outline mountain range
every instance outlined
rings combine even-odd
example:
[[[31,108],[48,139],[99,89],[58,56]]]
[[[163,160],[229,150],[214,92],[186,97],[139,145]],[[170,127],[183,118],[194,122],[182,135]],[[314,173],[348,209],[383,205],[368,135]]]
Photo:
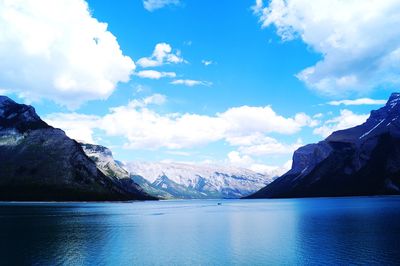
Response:
[[[137,188],[151,195],[164,199],[186,199],[227,198],[238,198],[249,195],[273,181],[276,175],[269,175],[257,173],[247,169],[234,167],[211,165],[198,165],[183,163],[141,162],[132,162],[124,163],[114,160],[111,150],[103,146],[94,144],[80,143],[86,155],[94,161],[99,169],[106,175],[123,180],[130,179]]]
[[[396,194],[400,194],[400,93],[393,93],[390,97],[385,106],[377,110],[372,111],[366,122],[358,126],[351,128],[334,132],[324,140],[315,144],[310,144],[300,148],[294,152],[292,168],[288,172],[260,190],[245,198],[277,198],[302,197],[349,196]]]
[[[87,201],[140,200],[163,198],[271,198],[348,196],[400,194],[400,93],[393,93],[384,107],[372,112],[366,122],[358,126],[334,132],[324,140],[317,143],[304,146],[294,152],[292,168],[278,179],[275,175],[262,174],[238,167],[179,163],[145,162],[119,162],[114,159],[110,150],[103,146],[78,142],[68,137],[62,130],[51,127],[38,116],[32,106],[17,103],[5,96],[0,96],[0,200],[57,201]]]
[[[134,181],[142,186],[148,193],[155,194],[161,197],[168,198],[239,198],[253,193],[271,182],[275,176],[271,176],[254,172],[250,170],[242,168],[227,166],[178,163],[146,162],[131,162],[122,165],[129,172]]]

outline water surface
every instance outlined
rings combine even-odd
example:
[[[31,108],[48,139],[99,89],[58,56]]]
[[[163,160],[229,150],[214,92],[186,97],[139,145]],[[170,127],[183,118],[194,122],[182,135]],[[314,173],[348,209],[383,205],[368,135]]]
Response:
[[[351,198],[256,200],[207,200],[113,203],[0,203],[0,261],[2,265],[14,265],[18,264],[35,265],[75,264],[84,265],[210,265],[323,264],[400,264],[400,197],[359,197]]]

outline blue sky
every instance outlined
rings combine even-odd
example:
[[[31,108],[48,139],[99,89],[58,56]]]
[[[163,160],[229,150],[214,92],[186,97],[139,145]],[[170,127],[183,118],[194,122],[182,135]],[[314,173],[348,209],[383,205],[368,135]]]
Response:
[[[38,112],[48,123],[65,130],[71,137],[111,147],[117,159],[128,161],[133,160],[205,162],[237,165],[260,171],[282,166],[290,160],[294,149],[305,144],[321,140],[333,130],[353,126],[365,120],[370,110],[379,108],[398,84],[400,35],[393,20],[385,20],[384,14],[398,14],[399,6],[394,0],[368,4],[362,1],[337,1],[328,8],[326,3],[301,1],[254,1],[124,0],[118,1],[80,0],[68,1],[60,0],[57,7],[47,3],[39,7],[32,1],[21,1],[25,13],[18,15],[18,4],[0,6],[0,22],[11,31],[4,33],[1,55],[6,63],[0,64],[0,90],[17,101],[33,104]],[[362,99],[356,102],[337,101]],[[14,75],[4,74],[5,69]]]

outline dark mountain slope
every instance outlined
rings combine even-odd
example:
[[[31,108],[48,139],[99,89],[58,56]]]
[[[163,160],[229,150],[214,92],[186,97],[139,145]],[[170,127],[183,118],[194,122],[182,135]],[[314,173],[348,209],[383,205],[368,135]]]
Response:
[[[267,186],[246,198],[310,197],[372,195],[400,194],[400,93],[393,93],[386,105],[378,110],[372,111],[370,116],[364,124],[348,129],[335,132],[323,141],[299,148],[293,155],[293,165],[291,170]]]
[[[62,130],[53,128],[40,119],[33,107],[16,103],[7,97],[0,95],[0,200],[52,201],[82,201],[105,200],[121,200],[154,199],[136,188],[126,188],[123,180],[113,177],[109,177],[102,173],[91,159],[87,157],[79,144],[66,136]]]

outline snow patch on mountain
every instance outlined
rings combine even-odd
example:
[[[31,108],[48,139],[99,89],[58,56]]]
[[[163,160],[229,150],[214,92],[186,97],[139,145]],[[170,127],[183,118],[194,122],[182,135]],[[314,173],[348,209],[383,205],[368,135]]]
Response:
[[[382,120],[378,123],[370,130],[365,133],[361,136],[360,136],[359,140],[360,139],[368,135],[381,124],[386,120],[384,119]]]

